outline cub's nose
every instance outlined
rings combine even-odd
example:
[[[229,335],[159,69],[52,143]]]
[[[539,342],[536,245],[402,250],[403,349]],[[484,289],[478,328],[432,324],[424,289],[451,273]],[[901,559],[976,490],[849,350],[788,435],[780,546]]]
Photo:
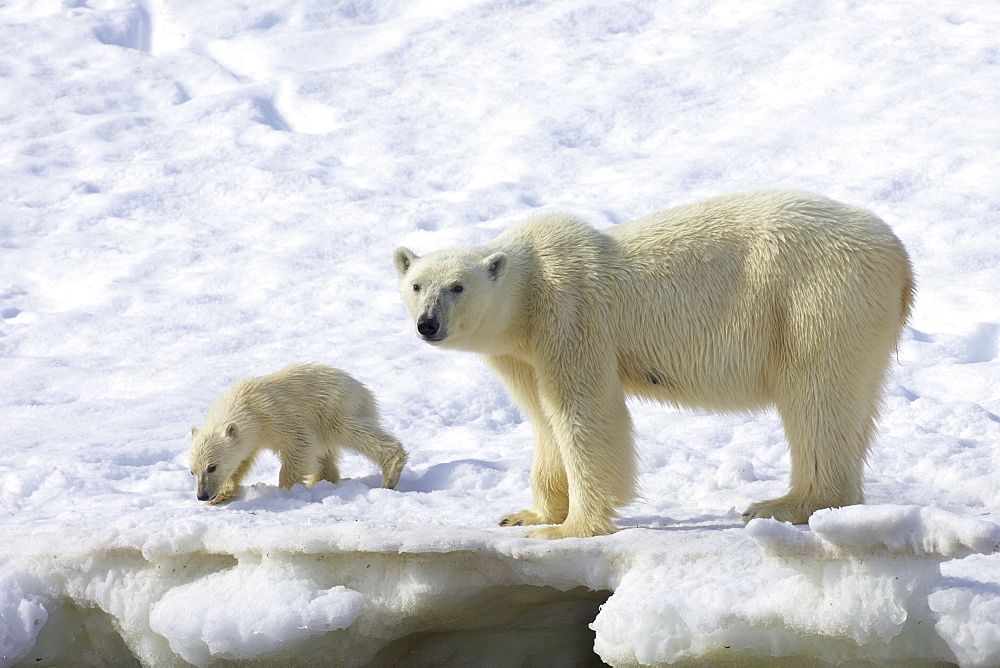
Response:
[[[434,338],[440,330],[440,324],[436,316],[422,315],[418,318],[416,327],[419,334],[425,338]]]
[[[200,501],[207,501],[211,498],[208,494],[203,492],[199,492],[198,494],[197,492],[197,499]]]

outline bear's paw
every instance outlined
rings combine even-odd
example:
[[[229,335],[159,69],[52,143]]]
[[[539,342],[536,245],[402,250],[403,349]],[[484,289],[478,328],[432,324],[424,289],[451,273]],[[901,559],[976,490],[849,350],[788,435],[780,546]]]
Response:
[[[499,526],[505,527],[510,526],[519,526],[530,525],[546,524],[551,523],[543,521],[538,513],[532,510],[525,509],[511,514],[504,517],[499,521]]]
[[[609,535],[614,533],[619,529],[609,522],[596,527],[588,526],[587,527],[574,525],[566,523],[534,529],[528,532],[527,537],[540,539],[551,540],[572,537],[581,537],[583,538],[601,535]]]
[[[753,519],[762,518],[774,519],[780,522],[788,522],[792,524],[807,524],[812,513],[821,508],[829,507],[829,504],[819,503],[812,500],[788,496],[752,503],[742,515],[743,522],[748,522]]]

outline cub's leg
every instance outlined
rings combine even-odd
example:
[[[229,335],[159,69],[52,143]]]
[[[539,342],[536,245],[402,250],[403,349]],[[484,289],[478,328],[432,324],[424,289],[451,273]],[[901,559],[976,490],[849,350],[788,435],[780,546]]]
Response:
[[[408,456],[400,442],[393,436],[382,429],[377,423],[377,415],[373,415],[371,418],[342,430],[339,434],[344,447],[360,454],[379,466],[382,472],[382,487],[391,489],[396,486]]]
[[[314,438],[304,433],[299,433],[292,437],[288,446],[276,448],[281,464],[279,475],[279,488],[290,489],[296,484],[304,483],[306,476],[319,469],[317,452],[318,448]]]
[[[318,473],[312,474],[308,487],[323,479],[336,485],[340,480],[338,461],[339,459],[337,449],[329,448],[319,457],[318,464],[319,468]]]

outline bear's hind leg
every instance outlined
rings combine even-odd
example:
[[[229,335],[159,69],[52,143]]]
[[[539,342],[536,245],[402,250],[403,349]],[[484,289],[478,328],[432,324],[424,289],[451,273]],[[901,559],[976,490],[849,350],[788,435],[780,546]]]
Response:
[[[793,391],[787,392],[777,402],[789,446],[791,459],[791,479],[789,491],[785,496],[752,504],[743,515],[744,521],[763,517],[796,524],[805,524],[813,512],[819,509],[852,505],[863,503],[863,469],[875,430],[874,422],[881,394],[881,379],[876,377],[845,379],[843,371],[832,371],[803,383]]]

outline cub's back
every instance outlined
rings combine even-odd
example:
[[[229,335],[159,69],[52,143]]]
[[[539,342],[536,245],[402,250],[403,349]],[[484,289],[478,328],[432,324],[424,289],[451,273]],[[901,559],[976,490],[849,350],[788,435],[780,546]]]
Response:
[[[295,416],[317,426],[330,427],[344,422],[346,417],[368,417],[374,415],[374,399],[365,386],[347,373],[335,368],[318,364],[295,364],[259,379],[260,386],[269,396],[272,403],[279,412]]]

